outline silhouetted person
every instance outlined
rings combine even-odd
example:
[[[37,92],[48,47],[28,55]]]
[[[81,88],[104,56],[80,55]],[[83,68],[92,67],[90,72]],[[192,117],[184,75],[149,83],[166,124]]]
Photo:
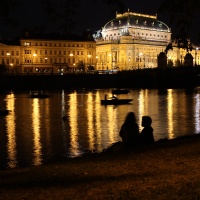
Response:
[[[139,127],[137,123],[136,124],[136,120],[134,112],[129,112],[127,115],[123,124],[121,127],[121,129],[119,134],[122,139],[122,141],[125,147],[135,147],[139,142]]]
[[[152,121],[151,117],[147,116],[143,116],[142,119],[142,126],[144,127],[140,134],[140,143],[144,145],[149,145],[154,143],[153,128],[151,127]]]

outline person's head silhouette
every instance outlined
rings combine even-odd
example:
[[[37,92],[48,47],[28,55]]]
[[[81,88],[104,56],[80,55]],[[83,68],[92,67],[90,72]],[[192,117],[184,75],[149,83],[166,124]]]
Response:
[[[142,119],[142,125],[143,127],[150,126],[151,126],[152,121],[151,117],[147,116],[143,116]]]
[[[125,123],[131,123],[136,122],[136,120],[135,113],[133,112],[129,112],[126,117],[125,119]]]

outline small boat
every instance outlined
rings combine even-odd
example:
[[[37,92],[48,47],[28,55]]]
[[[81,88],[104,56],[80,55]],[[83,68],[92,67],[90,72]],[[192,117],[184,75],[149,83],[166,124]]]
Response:
[[[51,97],[47,94],[45,94],[41,91],[42,92],[38,91],[32,91],[34,92],[30,92],[30,98],[48,98]]]
[[[8,115],[10,112],[10,110],[0,110],[0,115],[3,116]]]
[[[133,100],[131,99],[123,99],[113,98],[109,98],[111,99],[107,99],[101,100],[101,104],[104,105],[119,105],[128,104]]]
[[[113,89],[112,92],[112,94],[128,94],[129,92],[129,90],[127,89]]]

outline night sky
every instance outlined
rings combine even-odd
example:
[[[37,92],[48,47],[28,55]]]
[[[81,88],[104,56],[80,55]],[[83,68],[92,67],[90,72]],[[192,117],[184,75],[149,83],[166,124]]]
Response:
[[[95,3],[91,0],[85,0],[81,7],[76,10],[78,12],[74,16],[74,18],[77,23],[73,32],[80,35],[84,30],[89,29],[93,32],[97,31],[109,21],[115,17],[115,7],[108,5],[99,1]],[[13,13],[13,17],[18,21],[19,25],[15,28],[9,28],[1,29],[1,36],[13,37],[17,37],[21,35],[23,29],[25,28],[34,29],[38,24],[42,27],[46,24],[44,12],[40,7],[40,0],[36,0],[32,1],[21,0],[24,4]],[[135,12],[154,15],[157,14],[157,10],[164,0],[150,0],[152,1],[146,0],[124,0],[126,6],[130,11]],[[175,34],[176,30],[169,22],[168,16],[162,14],[158,14],[158,20],[159,20],[165,23],[171,28],[173,33],[172,38]],[[60,24],[56,23],[49,23],[47,31],[50,32],[59,32],[60,28]],[[194,41],[198,40],[197,39],[197,32],[192,31],[192,36]],[[58,3],[61,0],[57,0]]]

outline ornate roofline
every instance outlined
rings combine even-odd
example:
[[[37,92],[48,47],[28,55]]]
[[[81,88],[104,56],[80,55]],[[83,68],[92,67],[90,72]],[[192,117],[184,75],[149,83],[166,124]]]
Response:
[[[135,16],[144,17],[148,18],[157,19],[157,15],[150,15],[138,13],[132,12],[127,11],[129,12],[122,13],[124,14],[116,13],[116,18],[119,18],[129,16]]]

